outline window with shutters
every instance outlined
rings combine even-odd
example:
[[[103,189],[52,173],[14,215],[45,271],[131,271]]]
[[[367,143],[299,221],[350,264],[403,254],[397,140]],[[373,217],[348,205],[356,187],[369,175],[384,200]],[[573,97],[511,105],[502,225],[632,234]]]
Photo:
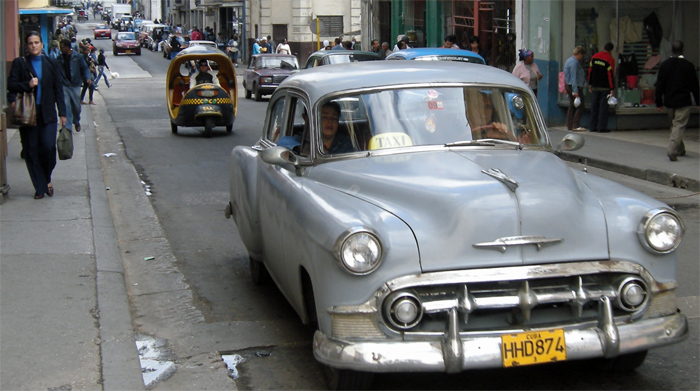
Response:
[[[326,28],[326,32],[321,34],[327,36],[338,37],[343,34],[344,29],[343,26],[343,16],[318,16],[319,20],[323,22]]]

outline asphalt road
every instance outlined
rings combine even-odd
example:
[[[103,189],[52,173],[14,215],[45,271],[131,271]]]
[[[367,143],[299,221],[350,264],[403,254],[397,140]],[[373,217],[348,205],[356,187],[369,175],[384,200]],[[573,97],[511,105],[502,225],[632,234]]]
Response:
[[[169,64],[160,54],[144,50],[141,56],[111,57],[111,40],[95,43],[109,54],[107,61],[111,68],[122,75],[107,92],[100,87],[109,117],[118,131],[127,155],[143,183],[150,191],[149,199],[175,259],[173,272],[181,273],[191,293],[174,306],[193,306],[192,312],[201,313],[201,320],[191,321],[177,319],[176,324],[150,324],[146,309],[160,306],[155,295],[151,298],[141,295],[134,300],[135,323],[139,331],[170,339],[169,345],[173,355],[182,359],[206,351],[202,346],[213,346],[219,353],[238,353],[247,359],[238,367],[239,377],[230,388],[247,389],[325,389],[322,367],[313,360],[310,343],[313,331],[301,324],[297,315],[274,286],[256,286],[250,280],[247,255],[232,221],[224,218],[223,209],[228,200],[228,156],[235,145],[251,145],[259,138],[268,101],[257,102],[239,97],[239,114],[231,134],[218,127],[211,139],[203,138],[202,129],[180,127],[178,135],[171,134],[165,100],[164,75]],[[635,374],[613,374],[599,372],[588,363],[570,362],[549,366],[473,372],[456,375],[434,374],[396,374],[376,376],[373,389],[653,389],[698,389],[698,322],[696,313],[690,320],[691,335],[685,343],[651,351],[645,363]],[[597,170],[590,170],[675,205],[686,222],[687,238],[700,238],[700,218],[696,200],[687,197],[687,192]],[[686,239],[679,251],[679,297],[698,297],[698,244]],[[125,221],[138,218],[139,211],[126,205],[112,205],[112,211],[121,210]],[[116,225],[116,230],[129,229],[127,222]],[[166,389],[175,387],[167,381],[159,387]]]

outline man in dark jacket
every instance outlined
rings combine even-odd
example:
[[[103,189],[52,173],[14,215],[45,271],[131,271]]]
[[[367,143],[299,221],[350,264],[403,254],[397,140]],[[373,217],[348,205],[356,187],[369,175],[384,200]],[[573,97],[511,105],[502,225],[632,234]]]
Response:
[[[609,132],[607,125],[608,106],[607,102],[608,96],[614,94],[614,71],[615,61],[611,55],[614,46],[610,41],[604,45],[604,50],[595,54],[590,60],[588,74],[589,92],[591,92],[591,115],[590,132]]]
[[[60,48],[62,55],[57,59],[63,72],[63,90],[65,101],[67,120],[66,127],[72,129],[73,124],[76,132],[80,132],[80,116],[81,112],[80,99],[80,88],[84,83],[91,86],[92,80],[92,76],[88,67],[82,55],[72,49],[70,41],[64,39],[60,43]]]
[[[667,155],[671,161],[677,161],[677,156],[684,156],[686,152],[682,137],[688,121],[692,104],[691,94],[695,101],[695,105],[700,105],[699,91],[700,87],[694,65],[683,57],[683,41],[676,40],[672,44],[672,57],[664,61],[660,66],[657,78],[655,93],[655,100],[657,108],[661,112],[665,106],[671,123],[671,133],[667,150]]]

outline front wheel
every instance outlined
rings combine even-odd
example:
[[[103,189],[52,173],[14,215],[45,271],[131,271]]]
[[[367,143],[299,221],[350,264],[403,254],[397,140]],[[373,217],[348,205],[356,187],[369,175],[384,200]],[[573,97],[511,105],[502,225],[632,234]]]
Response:
[[[209,117],[205,119],[205,128],[204,135],[207,139],[208,138],[212,137],[212,134],[214,126],[214,118],[210,117]]]
[[[171,131],[173,134],[177,134],[178,130],[178,126],[173,122],[171,120]]]
[[[262,99],[262,95],[259,90],[257,84],[254,83],[253,88],[253,93],[255,97],[255,101],[261,101]]]
[[[231,131],[232,133],[233,128],[233,124],[228,125],[226,127],[226,131],[230,133]]]
[[[329,390],[364,390],[369,389],[372,383],[373,377],[374,374],[369,372],[360,372],[351,370],[332,368],[324,365],[324,372],[328,384]]]
[[[334,368],[324,365],[324,373],[329,390],[365,390],[370,388],[373,380],[374,374],[369,372],[362,372],[351,370]],[[315,299],[313,285],[308,274],[304,273],[302,280],[302,288],[305,306],[307,311],[307,315],[311,324],[317,329],[320,323],[318,319],[319,315],[316,309]]]
[[[605,371],[616,372],[629,372],[634,370],[643,364],[647,355],[647,350],[639,352],[624,354],[614,358],[596,360],[596,363],[599,368]]]

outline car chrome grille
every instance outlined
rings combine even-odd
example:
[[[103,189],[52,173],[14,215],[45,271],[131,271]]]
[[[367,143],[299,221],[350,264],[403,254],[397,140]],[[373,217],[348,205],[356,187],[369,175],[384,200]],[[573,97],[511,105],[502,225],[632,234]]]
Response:
[[[535,278],[511,281],[486,281],[435,285],[407,286],[382,298],[381,315],[384,322],[391,330],[407,333],[445,332],[450,310],[457,309],[460,332],[491,331],[506,330],[516,328],[531,328],[573,325],[597,320],[599,316],[599,305],[602,297],[608,297],[612,303],[617,303],[621,284],[627,279],[642,280],[639,276],[622,273],[601,273],[601,274],[548,278]],[[418,323],[404,325],[392,318],[392,297],[396,297],[409,295],[420,303],[421,319]],[[614,316],[639,316],[648,306],[648,301],[633,311],[614,304]],[[650,300],[651,293],[648,285],[644,284]]]

